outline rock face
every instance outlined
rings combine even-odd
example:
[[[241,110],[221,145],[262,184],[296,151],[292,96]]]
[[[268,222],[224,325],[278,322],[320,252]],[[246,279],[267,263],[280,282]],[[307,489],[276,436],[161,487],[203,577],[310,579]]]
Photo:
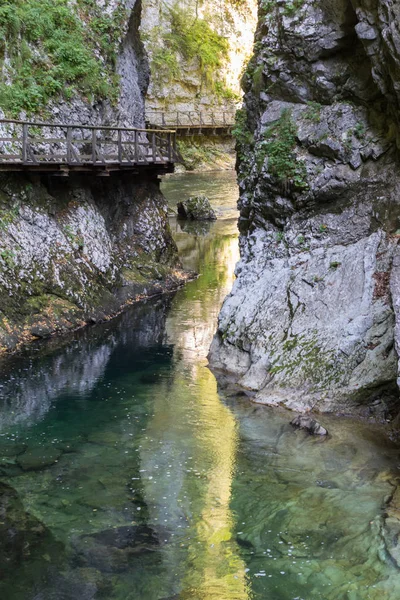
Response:
[[[198,196],[193,196],[182,202],[178,203],[177,207],[178,211],[178,217],[184,219],[204,221],[212,221],[217,219],[215,212],[211,206],[209,199],[203,195]]]
[[[172,272],[177,266],[177,252],[168,226],[166,201],[160,192],[156,182],[141,180],[134,176],[125,175],[120,178],[71,178],[67,181],[42,180],[37,186],[17,177],[3,179],[0,195],[1,215],[5,224],[0,230],[0,345],[11,349],[22,341],[77,327],[86,322],[94,322],[116,313],[124,304],[142,296],[152,295],[177,285],[180,271]]]
[[[210,0],[200,3],[190,0],[183,6],[174,0],[143,0],[143,6],[141,28],[143,41],[150,58],[151,70],[151,79],[146,102],[148,115],[151,119],[151,111],[164,111],[171,115],[176,111],[221,111],[227,108],[234,111],[234,104],[241,96],[239,81],[244,64],[248,59],[251,49],[256,21],[257,8],[255,0],[247,0],[221,3],[214,0]]]
[[[316,0],[300,2],[263,2],[260,7],[255,53],[244,76],[245,108],[240,112],[236,128],[238,153],[241,262],[237,265],[237,280],[221,311],[218,329],[210,351],[210,364],[249,392],[258,401],[273,404],[282,403],[299,411],[316,407],[323,411],[357,412],[364,403],[395,391],[399,343],[400,277],[398,252],[400,179],[397,153],[400,76],[399,63],[399,8],[389,0]]]
[[[13,349],[22,343],[103,319],[118,312],[123,305],[143,296],[155,294],[177,285],[179,281],[177,250],[169,230],[166,202],[159,190],[157,175],[112,174],[108,179],[70,174],[69,178],[11,174],[0,176],[0,350]],[[30,106],[32,119],[45,102],[54,122],[144,127],[144,100],[149,78],[149,67],[139,35],[141,7],[139,0],[97,0],[90,7],[72,4],[63,8],[73,26],[71,32],[62,30],[59,36],[76,36],[76,57],[73,47],[68,49],[75,62],[74,87],[68,88],[71,97],[54,92],[41,96],[41,104]],[[15,95],[19,84],[18,62],[13,59],[2,63],[4,81],[0,87],[0,115],[15,116],[26,117],[25,107],[29,94]],[[28,64],[37,48],[48,54],[44,64],[57,63],[60,52],[54,50],[57,40],[49,39],[52,33],[38,24],[27,36],[26,58]],[[83,52],[95,73],[98,68],[104,75],[104,90],[91,79],[86,80],[76,69]],[[68,85],[61,77],[73,77],[62,61],[54,74],[61,89]],[[6,28],[6,41],[17,57],[21,51],[17,37],[12,36],[12,28]],[[57,7],[45,9],[47,21],[58,18]],[[30,11],[31,5],[20,4],[18,11]],[[99,38],[97,29],[100,25],[108,32]],[[6,135],[10,126],[2,124],[0,130]],[[34,83],[40,91],[41,81]],[[20,104],[11,103],[14,96]],[[11,16],[5,12],[5,22]],[[37,12],[29,15],[33,20]]]

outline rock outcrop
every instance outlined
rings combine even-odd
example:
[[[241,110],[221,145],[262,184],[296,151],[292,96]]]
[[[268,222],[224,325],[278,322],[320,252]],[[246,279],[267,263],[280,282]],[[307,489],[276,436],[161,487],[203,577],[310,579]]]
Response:
[[[185,219],[203,221],[212,221],[217,219],[216,214],[210,203],[209,199],[203,195],[190,197],[186,200],[178,203],[177,207],[178,213],[178,218]]]
[[[400,175],[398,156],[399,132],[398,114],[400,81],[400,14],[396,3],[389,0],[301,0],[293,2],[264,0],[260,5],[254,55],[243,78],[246,107],[240,112],[237,125],[238,168],[240,185],[239,218],[241,260],[237,267],[237,281],[224,303],[209,358],[215,371],[223,373],[259,401],[271,404],[281,403],[296,410],[313,409],[357,413],[373,400],[396,397],[398,334],[400,311],[400,277],[398,252]]]
[[[176,287],[183,277],[178,268],[177,250],[169,230],[166,201],[160,192],[156,173],[143,175],[113,174],[109,178],[72,174],[67,178],[34,175],[10,174],[0,176],[0,350],[12,349],[32,339],[79,327],[87,322],[96,322],[117,313],[126,303]],[[144,103],[149,77],[149,66],[139,34],[141,7],[140,0],[99,0],[90,5],[75,3],[61,7],[48,5],[44,11],[48,23],[61,23],[57,39],[52,38],[52,31],[42,27],[40,19],[29,32],[20,29],[26,40],[25,48],[19,48],[19,38],[10,25],[13,13],[5,11],[2,24],[5,41],[0,51],[10,54],[11,59],[2,63],[4,81],[0,87],[0,116],[17,116],[39,120],[37,111],[46,108],[49,120],[60,123],[78,123],[84,125],[145,126]],[[23,49],[28,67],[40,49],[40,61],[27,84],[34,86],[39,97],[30,103],[30,88],[17,95],[22,76],[17,59]],[[34,1],[19,5],[13,22],[15,27],[24,28],[24,18],[33,23],[38,15]],[[52,89],[41,87],[49,64],[54,64]],[[10,137],[10,125],[2,124],[0,129]],[[94,78],[97,71],[103,75],[103,86]],[[68,46],[68,54],[61,53],[64,47]],[[85,72],[85,65],[94,71]]]

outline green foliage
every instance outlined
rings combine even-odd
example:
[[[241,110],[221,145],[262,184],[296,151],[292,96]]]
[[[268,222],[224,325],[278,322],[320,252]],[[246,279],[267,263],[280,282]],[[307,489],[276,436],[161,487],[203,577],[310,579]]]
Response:
[[[305,164],[303,160],[298,160],[294,151],[296,147],[296,135],[297,129],[291,117],[291,111],[286,109],[282,111],[280,119],[268,128],[264,133],[262,141],[257,144],[256,151],[256,160],[259,170],[263,165],[267,157],[268,161],[268,172],[286,185],[291,184],[298,188],[303,189],[307,188],[307,173]]]
[[[355,127],[354,130],[354,134],[357,139],[361,141],[365,139],[366,131],[366,129],[364,123],[360,122],[358,122]]]
[[[23,110],[29,113],[34,113],[45,107],[49,100],[60,94],[68,99],[77,92],[98,98],[107,97],[112,100],[117,97],[118,83],[114,70],[118,49],[121,29],[126,18],[126,10],[121,4],[111,16],[106,15],[94,0],[78,0],[75,6],[67,0],[3,0],[3,4],[0,8],[0,58],[7,58],[7,63],[3,65],[3,74],[5,69],[10,83],[3,80],[0,84],[0,104],[10,114],[17,115]]]
[[[249,149],[252,149],[254,142],[254,137],[249,127],[247,113],[245,108],[237,110],[235,117],[235,125],[232,131],[233,136],[235,137],[236,143],[236,147],[239,158],[243,161],[249,154]]]
[[[223,154],[218,146],[206,145],[203,140],[198,140],[191,138],[187,139],[178,139],[177,146],[179,152],[183,160],[184,165],[187,170],[193,170],[197,168],[202,164],[214,164],[216,160],[223,158]]]
[[[10,269],[13,269],[15,265],[15,254],[12,250],[8,248],[9,249],[5,249],[0,252],[0,257],[5,266]]]
[[[333,261],[332,263],[331,261],[329,268],[332,269],[337,269],[341,264],[341,262]]]
[[[304,234],[303,236],[302,234],[298,236],[297,241],[299,245],[304,245],[305,241],[305,239]]]
[[[256,95],[259,95],[263,90],[265,86],[264,85],[264,66],[265,65],[261,64],[256,67],[252,73],[252,84],[253,90]]]
[[[278,5],[277,0],[261,0],[260,6],[262,11],[266,14],[271,14],[275,8],[279,10],[280,7],[283,15],[290,17],[295,15],[297,11],[301,9],[304,3],[304,0],[286,0],[282,5]]]
[[[215,75],[228,57],[229,47],[229,41],[211,28],[207,20],[197,18],[188,8],[183,9],[176,4],[171,7],[164,7],[169,25],[169,30],[159,27],[154,28],[149,34],[142,36],[152,43],[151,69],[155,83],[161,86],[164,79],[171,79],[179,74],[179,58],[189,63],[198,59],[201,76],[211,88],[214,84]]]
[[[327,232],[328,228],[329,227],[325,224],[321,224],[319,227],[319,229],[320,233],[324,233]]]
[[[299,9],[301,9],[304,3],[304,0],[287,0],[283,8],[283,14],[286,16],[294,16]]]
[[[279,242],[283,241],[284,239],[284,233],[281,231],[280,231],[276,233],[276,241]]]
[[[319,123],[321,119],[321,115],[322,105],[316,102],[310,101],[308,102],[307,103],[307,108],[305,112],[304,113],[304,117],[307,119],[312,121],[316,123]]]
[[[76,246],[81,251],[84,247],[84,241],[82,237],[73,231],[73,229],[71,225],[66,225],[64,228],[64,233],[67,238],[72,246]]]

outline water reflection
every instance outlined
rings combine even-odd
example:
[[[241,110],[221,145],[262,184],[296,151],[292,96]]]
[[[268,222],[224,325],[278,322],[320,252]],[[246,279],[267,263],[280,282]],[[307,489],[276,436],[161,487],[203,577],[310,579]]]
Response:
[[[323,417],[332,436],[321,441],[291,429],[287,412],[252,406],[247,400],[221,397],[205,361],[222,299],[230,289],[237,255],[236,223],[229,216],[210,225],[208,232],[188,231],[172,218],[171,224],[186,267],[198,271],[201,275],[172,297],[137,306],[110,323],[81,332],[59,347],[47,343],[2,366],[0,456],[0,597],[9,600],[262,600],[397,600],[400,596],[399,574],[387,551],[388,539],[394,548],[398,535],[385,524],[384,500],[390,496],[398,479],[398,448],[386,441],[378,427]],[[4,540],[19,540],[18,551],[10,551]],[[186,175],[185,186],[197,181]]]
[[[161,344],[164,335],[166,318],[172,298],[167,297],[151,303],[150,310],[145,303],[131,311],[121,315],[110,324],[105,324],[89,329],[84,330],[75,335],[72,342],[66,343],[60,340],[56,342],[61,348],[52,352],[48,344],[39,344],[29,349],[21,356],[9,360],[5,359],[0,364],[2,368],[0,374],[0,434],[14,425],[21,424],[30,425],[43,419],[51,408],[53,402],[64,395],[83,398],[89,396],[104,376],[107,367],[112,368],[112,357],[114,350],[118,347],[118,362],[120,371],[123,367],[128,371],[142,366],[142,362],[137,363],[137,358],[143,349]],[[120,359],[122,346],[125,351],[123,361]]]

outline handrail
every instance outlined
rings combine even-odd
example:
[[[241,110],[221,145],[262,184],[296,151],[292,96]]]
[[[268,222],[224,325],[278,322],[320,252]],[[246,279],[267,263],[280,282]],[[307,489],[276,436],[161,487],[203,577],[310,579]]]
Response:
[[[2,171],[26,168],[37,170],[43,168],[57,171],[61,168],[87,170],[91,168],[132,169],[143,166],[162,165],[169,168],[180,159],[176,147],[176,131],[171,129],[146,129],[118,126],[114,127],[65,123],[49,123],[4,119],[0,119],[0,123],[12,126],[0,136],[0,167]]]
[[[34,126],[41,127],[58,128],[56,127],[69,128],[76,128],[80,129],[118,131],[135,131],[145,133],[159,133],[161,129],[144,129],[131,127],[113,126],[91,125],[57,123],[36,122],[7,119],[0,119],[0,123]],[[166,130],[168,129],[162,129],[163,133],[175,133],[174,129]]]

